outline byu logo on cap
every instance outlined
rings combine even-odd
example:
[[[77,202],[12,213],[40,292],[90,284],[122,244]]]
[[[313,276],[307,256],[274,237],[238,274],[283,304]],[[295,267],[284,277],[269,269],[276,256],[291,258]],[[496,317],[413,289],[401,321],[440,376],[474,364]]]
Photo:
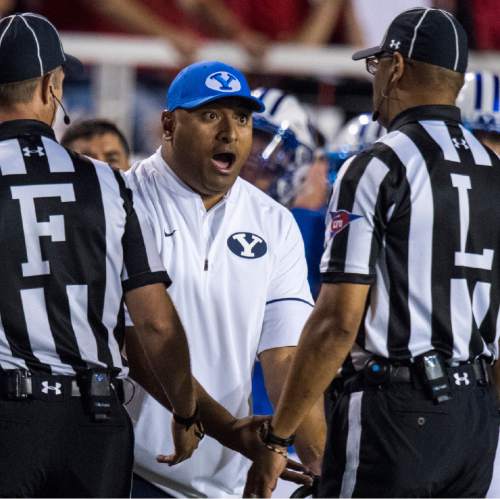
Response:
[[[222,92],[238,92],[241,88],[241,84],[239,80],[232,74],[228,72],[224,71],[219,71],[209,75],[205,81],[205,85],[210,89]]]
[[[243,258],[253,259],[263,256],[267,251],[267,244],[262,238],[252,233],[241,232],[233,234],[228,238],[227,243],[229,248],[234,254]]]

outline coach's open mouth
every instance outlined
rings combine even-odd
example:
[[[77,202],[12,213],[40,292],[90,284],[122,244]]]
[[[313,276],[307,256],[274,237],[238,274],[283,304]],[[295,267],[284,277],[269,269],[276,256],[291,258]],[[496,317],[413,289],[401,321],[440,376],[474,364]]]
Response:
[[[235,161],[236,157],[234,153],[225,152],[223,153],[217,153],[212,156],[212,163],[219,172],[225,173],[229,173],[231,167]]]

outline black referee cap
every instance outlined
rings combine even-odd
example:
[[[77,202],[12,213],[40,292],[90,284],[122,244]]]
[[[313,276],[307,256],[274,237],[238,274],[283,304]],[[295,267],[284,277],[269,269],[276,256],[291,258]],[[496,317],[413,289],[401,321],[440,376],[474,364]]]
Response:
[[[385,52],[398,52],[407,58],[435,65],[461,73],[465,73],[468,59],[468,45],[466,32],[462,26],[452,14],[444,10],[429,8],[413,8],[398,15],[391,23],[386,33],[381,45],[356,52],[352,57],[355,61]]]
[[[66,74],[75,75],[83,69],[80,61],[64,52],[58,32],[52,23],[43,16],[32,13],[10,15],[0,20],[0,84],[27,80],[42,76],[59,66],[63,66]]]

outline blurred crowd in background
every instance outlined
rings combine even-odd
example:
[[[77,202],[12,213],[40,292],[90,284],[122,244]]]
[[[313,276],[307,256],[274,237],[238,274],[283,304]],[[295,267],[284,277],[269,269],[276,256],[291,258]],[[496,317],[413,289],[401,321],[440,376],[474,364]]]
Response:
[[[57,0],[0,0],[0,14],[5,15],[15,11],[30,10],[45,14],[62,30],[138,34],[163,37],[172,44],[188,59],[195,55],[197,47],[207,38],[229,39],[241,44],[252,54],[261,54],[269,41],[292,42],[319,45],[334,43],[344,43],[352,45],[372,45],[380,40],[380,27],[386,26],[397,13],[416,5],[415,1],[398,0],[199,0],[75,0],[68,2]],[[419,6],[429,6],[445,9],[455,14],[468,31],[471,49],[488,50],[500,49],[500,34],[498,30],[499,14],[498,1],[491,0],[419,0]]]
[[[332,140],[340,125],[361,112],[367,112],[371,110],[370,81],[338,76],[318,78],[312,76],[266,75],[258,70],[262,57],[272,42],[304,44],[310,46],[322,46],[329,45],[370,46],[378,44],[390,20],[400,12],[416,5],[443,8],[454,13],[468,31],[470,46],[473,50],[500,50],[500,2],[495,0],[364,0],[71,0],[0,0],[0,15],[24,11],[40,12],[50,18],[61,32],[111,34],[158,37],[171,44],[181,55],[181,66],[197,59],[197,50],[210,40],[226,40],[239,45],[251,56],[254,72],[246,72],[252,87],[277,87],[297,95],[302,102],[316,108],[332,107],[337,120],[324,127],[319,123],[327,141]],[[179,68],[161,70],[142,67],[139,71],[133,106],[133,126],[127,135],[135,155],[146,156],[157,146],[160,131],[157,116],[158,110],[164,107],[165,89]],[[67,84],[66,99],[69,110],[77,118],[93,117],[97,113],[91,90],[91,67],[84,78]]]

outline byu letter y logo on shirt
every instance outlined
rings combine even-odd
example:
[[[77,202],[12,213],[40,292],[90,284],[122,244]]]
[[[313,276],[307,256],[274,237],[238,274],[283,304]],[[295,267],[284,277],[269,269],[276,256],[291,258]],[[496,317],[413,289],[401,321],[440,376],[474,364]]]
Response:
[[[240,232],[232,235],[228,238],[227,243],[230,250],[235,254],[243,258],[258,258],[264,255],[267,250],[267,244],[262,238],[252,233]]]
[[[251,237],[252,239],[250,243],[246,240],[245,234],[237,234],[232,237],[240,243],[243,249],[241,256],[252,258],[256,256],[252,251],[255,245],[262,241],[262,239],[252,234]]]

